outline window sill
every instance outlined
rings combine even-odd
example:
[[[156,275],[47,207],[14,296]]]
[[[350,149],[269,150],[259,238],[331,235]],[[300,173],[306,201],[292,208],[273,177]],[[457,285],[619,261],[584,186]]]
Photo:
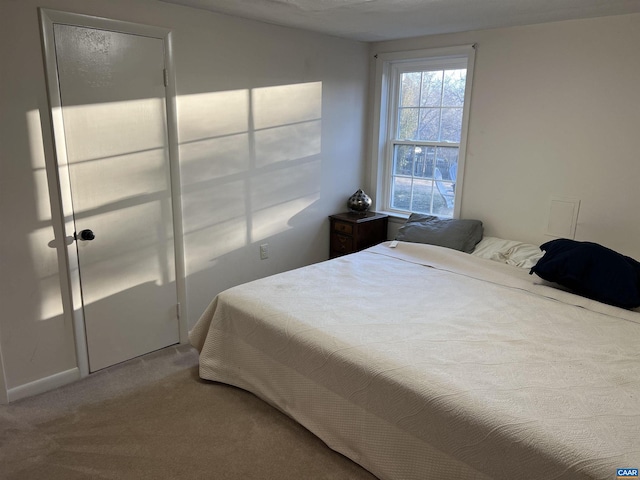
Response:
[[[403,223],[409,218],[410,214],[403,214],[398,212],[394,212],[382,210],[376,210],[377,213],[385,214],[389,216],[389,222],[398,223]]]

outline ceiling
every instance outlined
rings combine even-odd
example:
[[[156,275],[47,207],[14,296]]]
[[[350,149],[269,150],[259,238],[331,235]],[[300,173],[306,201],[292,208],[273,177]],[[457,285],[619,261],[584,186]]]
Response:
[[[633,13],[640,13],[640,0],[159,0],[168,3],[183,5],[274,24],[299,28],[351,39],[369,42],[482,29],[523,25],[573,19]]]

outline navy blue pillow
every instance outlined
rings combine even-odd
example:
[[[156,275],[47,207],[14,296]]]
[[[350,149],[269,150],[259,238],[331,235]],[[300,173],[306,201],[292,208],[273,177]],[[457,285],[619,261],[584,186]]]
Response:
[[[544,244],[540,247],[545,253],[535,266],[530,270],[530,274],[535,273],[543,279],[563,285],[578,294],[605,303],[624,308],[635,308],[640,306],[640,262],[598,244],[590,242],[580,242],[568,239],[557,239]]]

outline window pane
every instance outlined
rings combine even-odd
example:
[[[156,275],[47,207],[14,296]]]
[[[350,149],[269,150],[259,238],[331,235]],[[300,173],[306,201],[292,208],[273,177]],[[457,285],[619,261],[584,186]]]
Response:
[[[402,140],[415,139],[418,125],[418,116],[420,108],[403,108],[399,110],[399,117],[397,138]]]
[[[422,213],[430,213],[431,211],[433,180],[414,179],[413,194],[412,211]]]
[[[421,78],[421,72],[410,72],[401,74],[401,78],[400,107],[415,107],[419,106]]]
[[[404,177],[393,177],[392,190],[391,207],[400,210],[410,210],[411,188],[412,179]]]
[[[429,178],[433,178],[434,171],[433,171],[435,155],[435,147],[418,146],[414,146],[414,168],[413,173],[415,177]]]
[[[433,206],[433,213],[439,215],[450,216],[453,214],[454,200],[454,191],[452,182],[441,180],[436,180],[436,186],[438,194],[435,195]]]
[[[420,105],[424,107],[430,107],[441,106],[443,78],[443,71],[427,71],[422,73],[422,87]]]
[[[411,176],[413,168],[414,156],[414,146],[406,145],[396,145],[394,148],[394,160],[393,175],[406,175]]]
[[[422,108],[420,111],[420,121],[418,131],[417,140],[430,141],[439,141],[438,137],[440,118],[440,108]]]
[[[437,166],[441,173],[444,180],[450,180],[455,183],[457,176],[458,156],[459,148],[457,147],[437,147]]]
[[[466,69],[460,69],[458,70],[448,70],[444,72],[443,106],[457,106],[462,107],[464,104],[464,99],[466,79]]]
[[[442,108],[442,120],[440,136],[439,140],[443,141],[459,143],[460,142],[462,122],[462,115],[463,111],[462,108]]]

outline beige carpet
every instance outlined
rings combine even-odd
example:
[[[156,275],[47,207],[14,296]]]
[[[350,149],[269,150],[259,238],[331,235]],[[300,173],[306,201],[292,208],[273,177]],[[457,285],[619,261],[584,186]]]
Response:
[[[226,385],[202,381],[197,377],[197,354],[190,346],[179,346],[166,349],[99,372],[71,385],[8,405],[0,405],[0,479],[54,480],[95,479],[279,479],[360,479],[375,480],[374,476],[327,446],[301,426],[248,392]]]

